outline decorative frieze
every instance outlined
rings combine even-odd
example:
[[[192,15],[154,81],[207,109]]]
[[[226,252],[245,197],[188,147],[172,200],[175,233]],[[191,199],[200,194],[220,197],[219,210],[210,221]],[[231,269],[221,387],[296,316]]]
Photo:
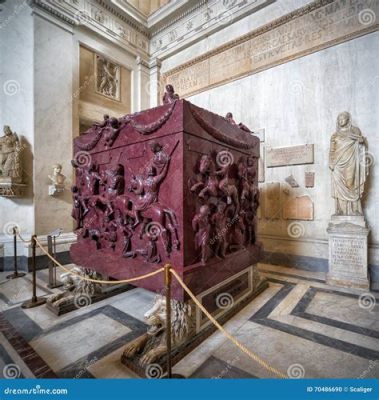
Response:
[[[163,76],[163,84],[172,83],[182,96],[188,96],[242,77],[306,55],[319,50],[351,39],[378,29],[378,18],[374,17],[379,14],[379,0],[318,0],[254,31],[175,68],[166,72]],[[159,37],[164,48],[166,37]],[[177,31],[177,37],[182,35]]]

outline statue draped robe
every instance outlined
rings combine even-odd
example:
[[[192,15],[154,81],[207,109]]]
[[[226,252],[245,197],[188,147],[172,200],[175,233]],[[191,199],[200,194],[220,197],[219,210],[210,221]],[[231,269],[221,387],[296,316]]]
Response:
[[[339,131],[334,134],[331,139],[330,164],[332,171],[332,197],[338,201],[341,207],[340,201],[347,202],[347,208],[341,211],[347,214],[355,212],[361,212],[360,199],[362,198],[367,172],[367,168],[365,164],[366,156],[366,148],[365,144],[359,142],[363,138],[359,129],[352,126],[348,131]]]

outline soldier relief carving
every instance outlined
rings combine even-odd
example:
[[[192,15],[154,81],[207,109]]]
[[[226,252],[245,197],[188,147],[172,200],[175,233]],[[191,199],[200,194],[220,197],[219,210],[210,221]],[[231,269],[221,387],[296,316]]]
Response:
[[[150,263],[159,263],[162,257],[159,251],[158,241],[160,242],[166,257],[170,257],[171,251],[179,249],[180,244],[178,236],[176,215],[174,211],[161,202],[159,198],[159,190],[166,177],[170,164],[170,156],[158,142],[151,142],[150,147],[150,157],[145,166],[136,173],[131,172],[128,167],[121,164],[112,164],[101,170],[94,160],[83,166],[77,159],[72,161],[77,177],[77,185],[72,187],[73,203],[72,216],[76,222],[76,231],[80,236],[93,240],[98,250],[103,249],[118,253],[123,257],[128,258],[139,257]]]
[[[205,265],[211,257],[224,258],[229,254],[248,246],[256,243],[255,230],[257,210],[259,206],[259,193],[256,180],[256,172],[252,158],[248,156],[242,156],[235,162],[232,153],[226,149],[217,153],[212,152],[201,156],[194,170],[195,174],[189,181],[190,191],[196,196],[197,210],[192,220],[192,227],[195,234],[195,248],[199,251],[201,264]]]
[[[95,54],[96,78],[96,91],[100,94],[111,98],[116,100],[120,100],[120,66],[115,64],[108,60]]]

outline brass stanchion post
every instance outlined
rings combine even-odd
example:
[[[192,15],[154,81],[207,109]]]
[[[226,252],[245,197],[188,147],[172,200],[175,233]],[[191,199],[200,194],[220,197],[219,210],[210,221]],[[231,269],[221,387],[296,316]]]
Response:
[[[164,267],[165,279],[165,283],[166,305],[166,331],[167,353],[167,378],[171,379],[172,377],[171,349],[171,284],[172,278],[170,270],[172,265],[166,264]]]
[[[32,248],[32,261],[33,291],[32,299],[23,303],[21,306],[23,308],[32,308],[46,303],[46,299],[44,298],[38,298],[36,292],[36,235],[33,235],[31,240]]]
[[[9,279],[14,279],[20,277],[25,276],[25,273],[20,273],[18,272],[17,257],[17,228],[15,227],[13,227],[13,235],[14,253],[14,273],[7,276],[6,278]]]

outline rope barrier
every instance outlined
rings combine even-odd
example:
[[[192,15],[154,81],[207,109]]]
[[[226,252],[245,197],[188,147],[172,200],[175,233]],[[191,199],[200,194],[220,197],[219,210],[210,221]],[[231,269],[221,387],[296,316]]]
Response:
[[[22,242],[27,243],[32,243],[30,242],[32,241],[28,240],[23,239],[19,232],[17,228],[15,227],[17,235]]]
[[[173,268],[169,270],[175,277],[179,283],[191,298],[194,302],[200,309],[217,328],[230,340],[243,352],[256,362],[269,371],[281,378],[287,378],[287,376],[275,368],[270,365],[265,361],[255,354],[248,349],[223,328],[213,316],[209,313],[185,284]]]
[[[170,268],[170,271],[175,277],[179,283],[197,306],[216,327],[218,329],[237,347],[254,361],[273,374],[281,378],[287,378],[287,375],[275,368],[251,351],[240,342],[237,339],[224,329],[222,325],[208,312],[182,280],[173,268]],[[114,284],[127,283],[140,280],[145,279],[163,272],[166,269],[161,268],[153,272],[129,279],[124,280],[112,281],[99,280],[85,277],[66,268],[53,257],[48,252],[35,237],[35,242],[44,253],[58,266],[68,273],[75,275],[82,279],[95,283]]]
[[[164,271],[164,268],[161,268],[153,272],[136,277],[124,280],[110,281],[93,279],[91,278],[85,277],[67,268],[66,268],[53,257],[45,249],[38,240],[39,239],[35,238],[35,242],[40,248],[54,263],[65,271],[73,275],[75,275],[82,279],[92,282],[97,283],[108,284],[112,284],[129,283],[135,281],[141,280],[158,274]]]

